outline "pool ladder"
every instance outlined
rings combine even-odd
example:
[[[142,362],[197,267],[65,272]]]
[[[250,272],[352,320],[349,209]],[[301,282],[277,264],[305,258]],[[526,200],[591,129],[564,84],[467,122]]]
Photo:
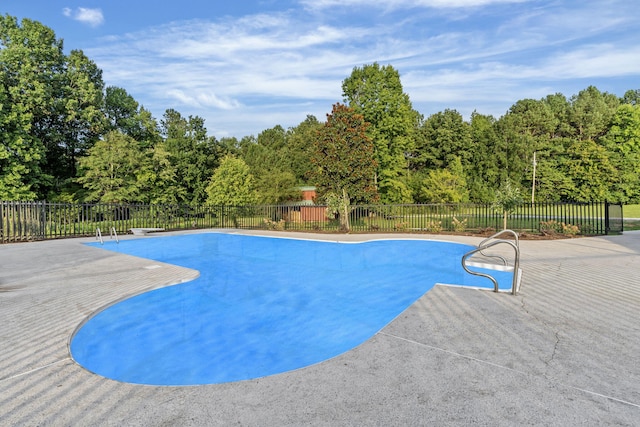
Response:
[[[115,239],[116,243],[119,243],[119,240],[115,227],[111,227],[110,230],[110,239],[116,238]],[[96,240],[99,240],[101,244],[105,244],[104,243],[101,231],[99,227],[97,227],[96,230]]]
[[[479,254],[487,258],[497,258],[507,270],[513,269],[513,275],[511,291],[511,295],[516,295],[519,289],[521,276],[521,271],[519,267],[520,255],[519,241],[517,233],[512,230],[505,229],[485,239],[474,249],[468,252],[463,256],[461,261],[463,269],[470,274],[487,278],[493,282],[495,292],[499,292],[499,286],[497,280],[491,274],[470,270],[467,261],[474,255]],[[506,258],[497,254],[489,254],[485,251],[497,245],[508,245],[513,249],[515,254],[513,266],[508,266],[508,262]],[[506,234],[512,236],[513,240],[500,239],[497,238]]]

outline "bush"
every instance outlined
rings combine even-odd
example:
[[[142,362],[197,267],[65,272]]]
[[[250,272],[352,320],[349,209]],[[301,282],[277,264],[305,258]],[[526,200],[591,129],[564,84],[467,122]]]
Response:
[[[271,219],[264,218],[263,221],[265,228],[269,230],[284,231],[286,222],[283,218],[277,221],[269,220]]]
[[[442,225],[441,221],[429,221],[425,226],[424,230],[428,232],[437,233],[441,232],[442,230]]]
[[[564,221],[561,225],[562,229],[562,233],[565,235],[574,236],[580,233],[580,229],[577,225],[565,224]]]
[[[452,219],[452,226],[454,231],[457,232],[463,232],[466,230],[467,226],[467,221],[466,217],[463,221],[458,220],[455,216]]]
[[[408,222],[398,222],[394,224],[394,230],[395,230],[399,231],[406,230],[408,226]]]
[[[558,222],[554,220],[549,220],[551,221],[541,221],[540,224],[540,232],[544,235],[555,235],[559,233],[560,231],[560,227]]]
[[[540,222],[540,230],[543,235],[551,236],[560,234],[568,236],[574,236],[580,234],[580,229],[578,225],[567,224],[553,220]]]

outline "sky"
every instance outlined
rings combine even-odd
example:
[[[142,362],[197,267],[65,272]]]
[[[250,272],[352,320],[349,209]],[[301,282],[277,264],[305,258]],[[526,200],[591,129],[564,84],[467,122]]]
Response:
[[[218,138],[251,136],[278,125],[287,128],[296,126],[311,114],[323,122],[335,103],[344,101],[341,85],[354,69],[369,64],[391,65],[399,72],[404,91],[409,95],[414,108],[425,117],[449,109],[458,110],[467,120],[473,111],[501,117],[516,101],[527,98],[540,99],[555,92],[570,97],[591,85],[620,97],[629,89],[640,89],[640,35],[636,27],[640,19],[640,8],[633,0],[256,0],[187,0],[162,2],[146,0],[0,0],[0,13],[35,20],[53,29],[62,41],[66,52],[79,48],[103,71],[104,84],[123,88],[160,121],[166,109],[173,108],[185,116],[202,116],[209,134]]]

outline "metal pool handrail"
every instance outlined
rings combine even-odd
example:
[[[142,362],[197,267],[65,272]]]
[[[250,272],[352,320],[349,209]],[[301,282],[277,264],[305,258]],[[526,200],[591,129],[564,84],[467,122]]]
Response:
[[[512,289],[511,291],[512,295],[516,295],[518,286],[519,274],[519,265],[520,253],[518,235],[512,230],[505,229],[483,240],[478,246],[478,247],[468,252],[463,256],[461,261],[463,269],[470,274],[487,278],[493,282],[495,292],[499,292],[499,286],[497,280],[489,274],[470,270],[466,264],[467,259],[473,255],[479,253],[486,257],[492,257],[501,259],[504,265],[507,266],[507,259],[499,255],[486,255],[483,251],[494,246],[501,244],[507,244],[513,248],[515,253],[515,257],[513,269]],[[515,237],[515,243],[509,240],[499,239],[495,239],[499,236],[506,233]]]
[[[110,238],[111,238],[115,237],[116,243],[119,243],[119,241],[117,233],[115,227],[111,227],[110,234]]]
[[[110,232],[110,239],[116,238],[115,239],[117,244],[118,242],[119,244],[119,240],[115,227],[111,227]],[[104,242],[101,231],[99,227],[97,227],[96,230],[96,239],[97,241],[98,239],[103,246]]]

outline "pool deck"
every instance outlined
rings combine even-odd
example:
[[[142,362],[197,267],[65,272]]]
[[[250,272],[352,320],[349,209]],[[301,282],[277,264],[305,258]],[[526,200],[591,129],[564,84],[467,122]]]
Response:
[[[73,239],[0,245],[0,426],[96,426],[100,425],[181,426],[237,425],[242,426],[359,425],[451,425],[640,426],[640,232],[627,232],[623,235],[550,241],[521,241],[522,286],[517,296],[470,289],[436,286],[368,341],[343,355],[307,368],[260,379],[207,386],[177,387],[139,386],[105,379],[83,369],[70,358],[68,344],[72,333],[87,316],[115,300],[158,287],[191,280],[199,274],[195,271],[85,246],[90,239]],[[331,235],[272,233],[279,236],[351,241],[373,238],[427,238],[475,244],[481,240],[473,237],[410,235]],[[159,233],[144,238],[150,239],[170,233]]]

